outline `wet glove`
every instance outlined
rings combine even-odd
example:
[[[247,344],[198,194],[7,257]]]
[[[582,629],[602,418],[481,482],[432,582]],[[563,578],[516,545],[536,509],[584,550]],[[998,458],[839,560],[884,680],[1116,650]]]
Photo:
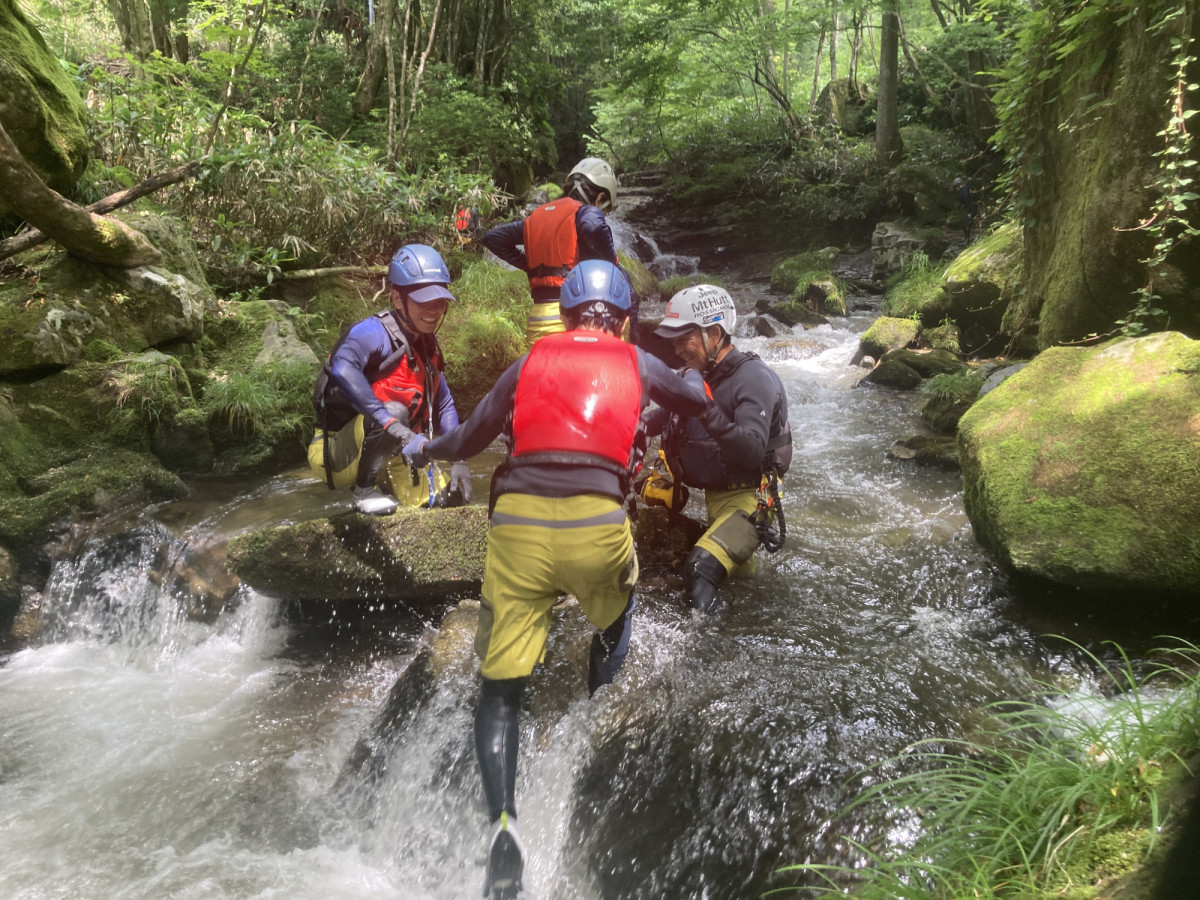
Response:
[[[415,436],[413,432],[399,419],[393,418],[384,426],[387,433],[393,438],[402,446],[412,441]]]
[[[462,498],[462,505],[467,505],[471,502],[472,494],[472,477],[467,465],[464,461],[456,461],[451,464],[449,479],[449,489],[451,493],[458,491]]]
[[[422,452],[424,445],[428,442],[428,438],[423,435],[411,435],[411,439],[404,446],[402,452],[406,462],[410,465],[418,468],[422,468],[428,464],[429,460]]]

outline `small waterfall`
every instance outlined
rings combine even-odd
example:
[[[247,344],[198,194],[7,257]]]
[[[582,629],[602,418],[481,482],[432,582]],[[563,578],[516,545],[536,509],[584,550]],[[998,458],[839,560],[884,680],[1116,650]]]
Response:
[[[618,249],[636,257],[660,280],[697,273],[700,257],[663,253],[655,239],[638,231],[626,222],[615,215],[609,215],[608,220]]]

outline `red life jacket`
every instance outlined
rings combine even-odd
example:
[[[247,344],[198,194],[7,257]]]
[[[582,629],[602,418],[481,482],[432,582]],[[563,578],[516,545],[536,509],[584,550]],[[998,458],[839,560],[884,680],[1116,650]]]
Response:
[[[579,330],[543,336],[532,348],[520,374],[514,398],[512,462],[579,462],[594,465],[597,457],[610,463],[604,467],[626,472],[643,402],[636,347],[604,332]]]
[[[409,426],[415,433],[424,430],[430,421],[432,407],[440,382],[440,374],[444,365],[439,348],[427,367],[418,354],[410,351],[403,354],[398,365],[390,372],[371,384],[372,391],[381,402],[400,402],[409,410],[410,418]]]
[[[531,288],[559,288],[570,269],[579,262],[578,237],[575,224],[575,215],[583,204],[572,198],[564,197],[535,209],[524,221],[524,250],[527,262],[527,271]]]

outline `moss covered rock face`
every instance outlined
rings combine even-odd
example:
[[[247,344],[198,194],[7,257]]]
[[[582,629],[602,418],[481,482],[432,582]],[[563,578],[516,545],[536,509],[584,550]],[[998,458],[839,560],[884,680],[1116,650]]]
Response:
[[[16,0],[0,0],[0,121],[28,163],[49,187],[70,197],[88,161],[88,140],[85,128],[86,112],[83,100],[36,29],[28,20]]]
[[[993,551],[1008,569],[1061,584],[1105,591],[1134,591],[1139,600],[1151,595],[1194,599],[1200,591],[1200,362],[1200,343],[1177,333],[1162,333],[1143,338],[1118,340],[1096,348],[1057,348],[1045,351],[973,406],[959,422],[959,447],[964,483],[964,505],[981,543]]]
[[[89,346],[101,341],[114,353],[136,353],[161,344],[198,340],[203,333],[205,311],[216,304],[209,286],[176,273],[197,268],[167,252],[164,267],[150,266],[121,270],[80,261],[55,250],[43,249],[20,255],[21,276],[0,280],[0,338],[8,349],[0,361],[0,375],[35,374],[78,363],[89,356]],[[183,228],[160,221],[160,230]],[[153,223],[156,217],[147,217],[139,221]]]

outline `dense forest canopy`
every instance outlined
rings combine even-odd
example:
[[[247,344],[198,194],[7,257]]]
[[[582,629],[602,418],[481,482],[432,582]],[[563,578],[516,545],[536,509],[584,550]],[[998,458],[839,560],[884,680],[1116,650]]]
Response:
[[[1016,0],[220,0],[18,0],[87,96],[95,152],[75,199],[89,203],[154,172],[202,160],[201,176],[170,199],[212,250],[219,281],[232,288],[291,266],[377,261],[402,240],[451,238],[454,209],[466,204],[496,216],[538,182],[554,180],[584,154],[605,156],[624,174],[658,166],[679,209],[723,226],[785,220],[794,246],[893,215],[914,215],[957,174],[987,186],[994,218],[1020,210],[1037,185],[1029,153],[1058,71],[1082,56],[1095,57],[1095,70],[1112,62],[1105,30],[1088,24],[1126,22],[1138,7],[1128,0],[1046,5]],[[1194,13],[1192,2],[1158,0],[1145,14],[1151,28]],[[1173,186],[1175,201],[1187,205],[1186,184]]]

